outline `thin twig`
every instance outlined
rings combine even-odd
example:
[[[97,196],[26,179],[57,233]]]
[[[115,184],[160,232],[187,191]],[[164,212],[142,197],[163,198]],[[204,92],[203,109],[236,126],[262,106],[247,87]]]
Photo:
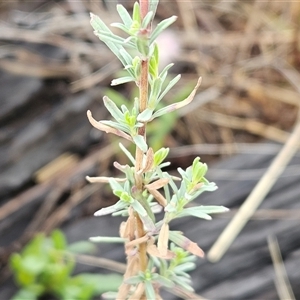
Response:
[[[277,239],[276,237],[269,236],[268,239],[268,245],[272,260],[274,268],[275,274],[275,286],[280,300],[284,300],[288,299],[290,300],[294,300],[296,299],[290,284],[287,273],[285,268],[280,250]]]

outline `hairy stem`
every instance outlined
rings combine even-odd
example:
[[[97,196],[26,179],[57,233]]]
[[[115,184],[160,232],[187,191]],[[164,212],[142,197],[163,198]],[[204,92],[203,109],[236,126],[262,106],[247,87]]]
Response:
[[[141,66],[141,76],[139,84],[139,104],[140,112],[144,111],[147,107],[148,95],[148,60],[143,60]],[[136,175],[136,185],[139,191],[142,191],[143,188],[142,183],[142,174],[137,174],[137,173],[142,167],[143,158],[143,154],[142,150],[137,147],[136,150],[136,163],[135,167]],[[146,141],[146,125],[145,123],[143,127],[139,128],[138,133],[139,135],[143,136]]]
[[[144,111],[147,107],[148,97],[148,60],[147,58],[141,61],[141,75],[139,83],[139,106],[140,112]],[[143,154],[142,150],[137,147],[136,150],[136,163],[135,170],[136,174],[135,178],[136,182],[136,186],[139,193],[142,194],[143,190],[143,175],[136,173],[142,168],[143,160]],[[139,246],[139,259],[140,269],[143,273],[147,269],[148,259],[146,249],[146,243],[141,243]],[[145,235],[143,224],[138,214],[136,214],[136,229],[137,239]],[[143,17],[147,14],[149,7],[148,0],[140,0],[140,5],[142,17]],[[138,134],[141,135],[146,141],[146,123],[144,126],[138,129]]]
[[[148,61],[146,60],[142,62],[141,79],[139,85],[140,96],[139,101],[140,112],[144,111],[147,107],[148,93]],[[143,175],[136,173],[142,168],[143,158],[143,152],[137,146],[136,151],[136,164],[135,168],[136,174],[136,186],[140,195],[143,190]],[[146,249],[146,243],[142,243],[139,247],[139,253],[140,271],[146,271],[148,261]],[[143,224],[138,214],[136,216],[137,223],[136,221],[137,231],[136,229],[137,234],[137,238],[143,237],[145,233],[143,228]],[[142,136],[146,139],[146,123],[145,125],[138,130],[138,134]]]

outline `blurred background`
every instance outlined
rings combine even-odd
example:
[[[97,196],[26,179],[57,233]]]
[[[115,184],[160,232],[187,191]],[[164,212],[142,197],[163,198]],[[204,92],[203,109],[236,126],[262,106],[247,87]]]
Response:
[[[107,186],[86,183],[85,175],[114,175],[113,160],[124,161],[124,157],[119,153],[118,140],[92,128],[86,117],[86,111],[90,109],[97,120],[108,118],[101,98],[106,94],[119,104],[131,101],[135,96],[134,84],[110,88],[110,81],[117,77],[121,66],[116,58],[94,34],[89,22],[89,11],[99,16],[109,24],[119,20],[114,6],[120,2],[130,11],[135,1],[71,1],[25,1],[0,1],[0,274],[0,294],[10,296],[15,292],[7,262],[12,252],[20,251],[37,232],[49,233],[56,228],[62,228],[71,242],[102,234],[112,235],[118,233],[119,219],[92,218],[94,211],[115,202]],[[192,104],[179,112],[162,118],[149,127],[149,138],[154,148],[171,147],[169,158],[172,164],[169,171],[175,171],[178,166],[187,167],[197,155],[210,166],[209,179],[217,183],[219,190],[198,200],[201,204],[220,204],[231,208],[231,212],[210,222],[195,220],[174,224],[208,251],[224,228],[253,189],[287,141],[299,119],[300,67],[300,2],[254,1],[181,1],[162,1],[159,5],[155,22],[174,15],[178,16],[177,22],[159,37],[162,67],[171,62],[176,64],[171,70],[171,76],[181,73],[183,78],[165,98],[165,103],[177,102],[185,98],[201,75],[202,84]],[[300,297],[300,241],[299,236],[300,214],[300,159],[299,150],[278,179],[260,208],[219,263],[213,264],[205,259],[197,263],[199,268],[193,273],[195,292],[210,299],[296,299]],[[100,246],[100,256],[106,256],[119,261],[124,261],[121,247]],[[276,237],[282,258],[277,261],[277,270],[271,254],[270,236]],[[169,293],[164,299],[178,299]]]

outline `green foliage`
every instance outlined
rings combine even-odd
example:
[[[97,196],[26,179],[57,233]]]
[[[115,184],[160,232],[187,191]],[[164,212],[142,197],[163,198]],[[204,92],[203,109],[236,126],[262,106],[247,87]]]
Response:
[[[127,33],[127,38],[115,35],[98,16],[91,14],[91,22],[95,35],[108,46],[120,61],[124,68],[125,75],[112,81],[112,85],[134,81],[140,94],[133,100],[128,99],[110,90],[110,98],[104,97],[104,105],[114,120],[95,121],[91,116],[91,112],[88,113],[89,120],[94,127],[124,138],[132,142],[136,149],[136,157],[120,143],[120,147],[131,163],[125,165],[115,162],[113,166],[123,173],[123,178],[97,177],[90,182],[107,182],[118,199],[114,205],[101,209],[95,213],[95,216],[109,215],[129,217],[120,227],[121,238],[101,237],[90,238],[96,242],[124,242],[128,261],[125,280],[121,286],[118,295],[106,293],[106,296],[121,299],[154,299],[158,299],[158,289],[162,286],[169,288],[180,286],[187,290],[192,291],[190,276],[186,273],[195,268],[195,255],[201,257],[205,254],[198,245],[187,238],[182,232],[170,230],[169,223],[175,219],[186,217],[195,217],[210,220],[212,214],[226,212],[227,208],[220,206],[193,205],[192,201],[205,191],[213,191],[217,189],[216,184],[206,179],[207,165],[201,162],[199,157],[195,158],[191,166],[185,169],[178,168],[179,177],[173,176],[162,170],[171,163],[165,161],[170,149],[162,147],[164,139],[170,131],[178,116],[173,112],[189,104],[193,99],[201,82],[201,77],[192,91],[186,94],[186,87],[174,96],[170,105],[163,102],[164,98],[180,79],[180,73],[170,80],[168,72],[173,63],[159,69],[159,50],[155,40],[160,34],[176,20],[176,16],[165,19],[152,28],[152,21],[157,8],[158,0],[150,0],[134,4],[132,17],[122,5],[116,5],[122,23],[111,24]],[[159,219],[155,215],[159,210],[164,212],[163,218]],[[156,145],[152,144],[151,133],[153,138],[157,139]]]
[[[17,294],[13,297],[13,300],[25,300],[23,299],[33,300],[44,294],[52,294],[63,300],[77,299],[84,300],[92,299],[93,296],[99,295],[108,290],[116,290],[121,281],[119,275],[108,275],[82,274],[75,276],[71,276],[75,266],[75,259],[71,251],[78,253],[95,251],[95,247],[92,243],[83,241],[69,245],[68,246],[64,235],[60,230],[54,230],[49,238],[40,233],[27,244],[21,253],[13,253],[10,258],[10,265],[13,272],[16,283],[21,288]]]

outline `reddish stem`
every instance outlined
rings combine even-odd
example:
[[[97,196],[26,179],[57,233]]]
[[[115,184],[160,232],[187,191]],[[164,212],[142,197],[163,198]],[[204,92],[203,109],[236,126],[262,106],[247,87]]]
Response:
[[[147,0],[140,0],[140,8],[142,20],[145,17],[149,10],[149,1]]]

